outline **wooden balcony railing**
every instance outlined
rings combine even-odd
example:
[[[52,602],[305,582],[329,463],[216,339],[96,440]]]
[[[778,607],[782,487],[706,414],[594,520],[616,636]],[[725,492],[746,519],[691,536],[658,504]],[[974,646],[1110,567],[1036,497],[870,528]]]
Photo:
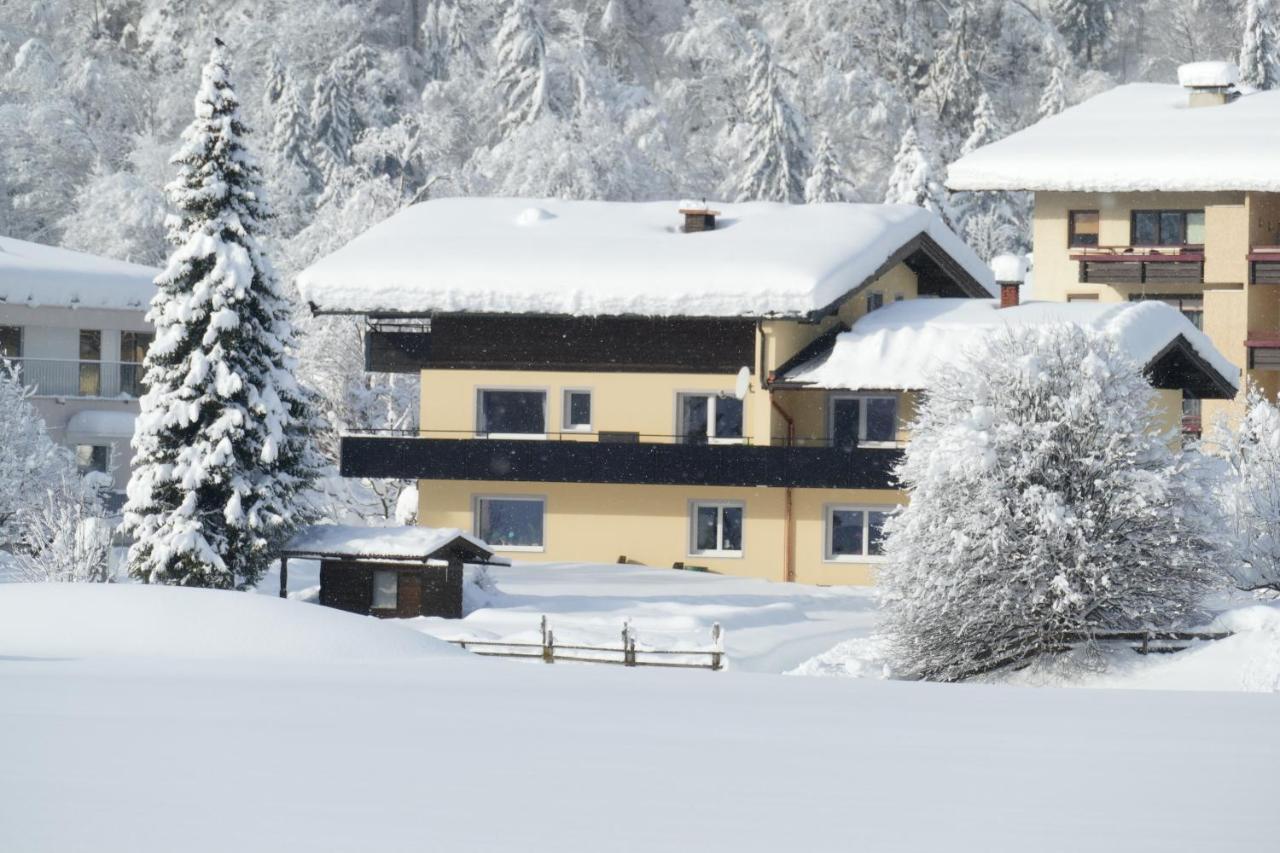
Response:
[[[1079,263],[1079,282],[1084,283],[1125,284],[1160,283],[1202,283],[1205,257],[1203,244],[1178,246],[1102,246],[1092,247],[1072,253],[1070,259]]]
[[[1250,284],[1264,284],[1269,285],[1280,284],[1280,246],[1256,246],[1251,249],[1248,255]]]

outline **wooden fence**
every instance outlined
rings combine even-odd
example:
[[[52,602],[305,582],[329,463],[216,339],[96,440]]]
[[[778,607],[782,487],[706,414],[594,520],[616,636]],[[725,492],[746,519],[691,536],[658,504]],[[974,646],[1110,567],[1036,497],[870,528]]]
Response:
[[[1143,655],[1154,653],[1171,653],[1185,650],[1193,642],[1220,640],[1232,636],[1232,632],[1190,632],[1168,631],[1112,631],[1095,633],[1092,638],[1097,641],[1120,641],[1134,643],[1133,649]]]
[[[722,670],[724,666],[723,632],[719,623],[713,624],[711,632],[712,647],[708,649],[654,649],[638,647],[634,631],[629,623],[624,622],[621,634],[621,645],[617,647],[564,644],[557,644],[545,614],[541,620],[541,642],[482,641],[463,639],[455,639],[447,641],[478,655],[514,658],[539,659],[549,664],[559,661],[621,665],[629,667],[656,667]],[[677,657],[700,659],[705,658],[705,662],[676,661]]]

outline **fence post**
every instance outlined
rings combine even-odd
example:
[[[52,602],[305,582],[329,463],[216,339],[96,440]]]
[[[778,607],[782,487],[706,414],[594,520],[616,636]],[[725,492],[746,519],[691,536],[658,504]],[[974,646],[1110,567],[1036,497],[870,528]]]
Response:
[[[723,632],[719,622],[713,624],[711,633],[713,645],[713,651],[711,655],[711,669],[718,672],[722,667],[723,641]]]
[[[546,630],[543,651],[543,658],[544,662],[549,664],[554,663],[554,635],[552,630]]]
[[[624,621],[622,633],[623,653],[623,660],[624,666],[634,667],[636,665],[635,648],[635,642],[631,632],[631,627],[628,621]]]
[[[1146,632],[1143,636],[1140,654],[1147,655],[1149,651],[1150,632]]]
[[[548,631],[548,620],[545,614],[541,618],[540,630],[541,632],[541,640],[544,647],[547,643]]]

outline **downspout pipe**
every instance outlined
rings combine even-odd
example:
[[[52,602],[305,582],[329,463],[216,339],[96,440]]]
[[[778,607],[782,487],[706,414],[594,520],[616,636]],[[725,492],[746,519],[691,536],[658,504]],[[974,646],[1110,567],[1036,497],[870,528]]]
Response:
[[[784,581],[794,583],[796,579],[794,553],[793,488],[787,485],[784,489]],[[772,391],[769,391],[771,407],[785,420],[787,426],[786,437],[786,445],[789,449],[794,445],[795,437],[795,421],[778,402]]]

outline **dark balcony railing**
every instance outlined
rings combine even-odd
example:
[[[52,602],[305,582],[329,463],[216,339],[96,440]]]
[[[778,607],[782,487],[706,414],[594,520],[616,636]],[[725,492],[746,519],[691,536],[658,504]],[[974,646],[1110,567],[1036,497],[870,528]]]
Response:
[[[1252,248],[1247,257],[1249,264],[1250,284],[1280,285],[1280,246],[1258,246]]]
[[[418,435],[354,435],[341,438],[341,475],[355,477],[536,482],[870,489],[894,488],[893,468],[902,456],[899,449],[846,448],[831,446],[776,446],[745,443],[715,443],[679,442],[676,437],[648,437],[644,440],[569,440],[589,437],[558,433],[547,440],[459,438],[435,438]]]
[[[1079,282],[1085,283],[1126,284],[1159,283],[1203,283],[1204,247],[1199,245],[1155,247],[1131,246],[1100,246],[1073,253],[1070,258],[1079,263]]]

